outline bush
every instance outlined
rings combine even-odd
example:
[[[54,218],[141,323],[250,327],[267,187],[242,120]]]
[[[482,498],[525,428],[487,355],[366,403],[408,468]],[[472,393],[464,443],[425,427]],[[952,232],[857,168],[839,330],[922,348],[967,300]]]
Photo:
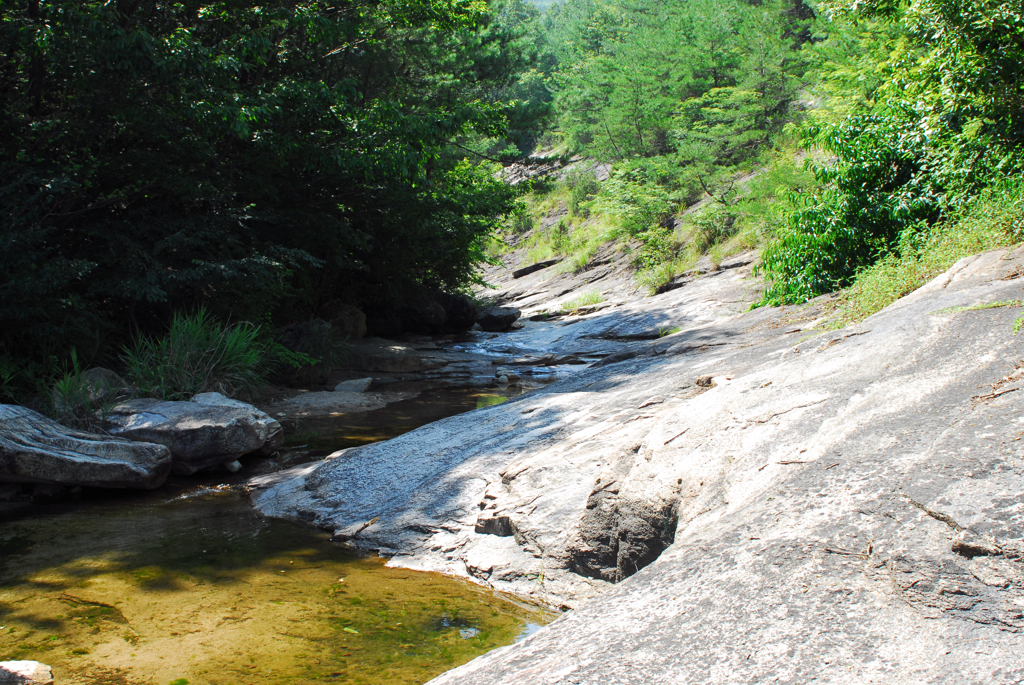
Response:
[[[789,226],[764,250],[761,270],[771,282],[764,295],[763,304],[775,305],[796,303],[849,285],[859,269],[873,263],[914,238],[915,233],[926,233],[930,225],[939,218],[944,199],[934,177],[927,172],[925,141],[921,136],[913,112],[892,110],[884,113],[849,118],[841,124],[808,128],[808,142],[835,156],[833,162],[813,167],[817,180],[826,187],[820,192],[790,196]]]
[[[170,400],[186,399],[198,393],[216,391],[231,397],[239,396],[252,398],[264,386],[275,361],[268,345],[260,340],[260,328],[246,322],[227,326],[214,319],[204,308],[193,314],[175,313],[168,334],[161,338],[139,336],[131,347],[126,348],[123,358],[129,381],[135,384],[140,394]]]
[[[116,385],[109,379],[83,373],[76,350],[72,349],[70,355],[70,364],[65,367],[63,375],[53,383],[52,389],[42,388],[43,409],[51,418],[65,425],[83,430],[96,430],[101,426],[109,410],[127,394],[118,382]]]
[[[1015,182],[988,189],[975,201],[962,210],[956,218],[938,226],[925,242],[917,247],[907,246],[898,254],[892,253],[859,273],[853,285],[842,293],[834,306],[837,314],[832,323],[837,327],[860,321],[920,287],[945,271],[963,257],[989,250],[1012,245],[1024,241],[1024,184]]]

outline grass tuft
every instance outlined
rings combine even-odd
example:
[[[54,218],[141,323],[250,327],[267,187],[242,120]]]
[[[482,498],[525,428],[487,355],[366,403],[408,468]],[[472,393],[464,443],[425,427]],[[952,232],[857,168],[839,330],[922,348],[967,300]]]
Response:
[[[595,291],[580,294],[580,295],[573,299],[562,303],[561,308],[563,311],[571,313],[579,310],[585,307],[596,305],[605,301],[605,297],[599,292]]]
[[[244,322],[229,326],[220,323],[203,308],[193,314],[175,313],[168,333],[163,337],[139,337],[125,352],[122,358],[127,370],[128,380],[135,384],[140,394],[170,400],[187,399],[198,393],[216,391],[231,397],[254,397],[264,386],[273,365],[269,346],[260,340],[260,327]]]

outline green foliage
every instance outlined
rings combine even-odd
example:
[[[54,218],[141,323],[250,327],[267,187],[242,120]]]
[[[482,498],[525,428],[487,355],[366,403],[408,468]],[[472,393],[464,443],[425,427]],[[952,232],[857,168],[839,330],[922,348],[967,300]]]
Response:
[[[848,285],[858,270],[898,248],[899,241],[913,242],[915,235],[938,217],[943,201],[933,176],[925,172],[926,142],[915,128],[908,126],[908,112],[888,112],[849,118],[839,124],[808,129],[808,140],[834,156],[834,161],[813,166],[817,179],[824,187],[820,192],[791,196],[790,228],[764,251],[762,269],[771,281],[763,302],[770,304],[795,303]]]
[[[267,344],[261,341],[259,327],[246,323],[225,326],[212,317],[204,308],[193,314],[176,313],[166,335],[161,337],[139,336],[130,347],[126,348],[122,359],[126,368],[128,380],[134,384],[141,395],[171,400],[183,400],[203,392],[215,391],[231,397],[254,397],[264,386],[274,360]]]
[[[586,203],[594,197],[600,190],[601,186],[593,172],[586,169],[575,168],[566,175],[565,182],[570,191],[569,210],[572,215],[577,215],[587,218],[591,211]]]
[[[984,251],[1013,245],[1024,240],[1024,188],[1019,181],[1000,184],[981,193],[978,199],[965,205],[955,216],[940,224],[917,246],[899,253],[892,253],[858,273],[852,286],[841,292],[833,306],[832,325],[837,327],[860,321],[920,287],[947,270],[961,258]]]
[[[520,0],[486,3],[476,0],[357,0],[351,3],[225,0],[170,3],[61,0],[0,3],[0,307],[0,354],[39,361],[64,354],[71,346],[116,345],[130,330],[159,331],[173,311],[205,305],[213,312],[238,319],[303,318],[332,298],[384,307],[418,285],[456,289],[471,282],[490,234],[518,195],[485,168],[463,161],[470,139],[502,140],[508,121],[525,129],[544,115],[544,92],[526,94],[520,104],[509,103],[538,84],[519,77],[535,59],[535,40],[525,34],[536,11]]]
[[[1018,2],[942,0],[924,0],[907,5],[880,0],[866,3],[831,0],[822,4],[837,20],[840,35],[847,17],[886,22],[891,39],[883,65],[861,65],[867,77],[878,82],[871,95],[875,101],[862,103],[869,111],[850,114],[838,122],[810,128],[809,136],[820,149],[835,156],[835,161],[815,169],[824,191],[795,199],[789,226],[764,253],[764,272],[771,281],[763,302],[771,304],[797,302],[850,284],[859,269],[883,260],[884,269],[915,258],[942,217],[953,216],[985,187],[1021,171],[1024,107],[1019,97],[1021,85],[1019,65],[1024,56],[1024,11]],[[837,52],[850,54],[845,45]]]

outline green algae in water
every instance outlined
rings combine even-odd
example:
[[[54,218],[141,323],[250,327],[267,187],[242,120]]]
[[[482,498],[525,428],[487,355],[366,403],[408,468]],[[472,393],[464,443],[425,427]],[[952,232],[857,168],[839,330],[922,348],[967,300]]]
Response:
[[[74,509],[60,514],[4,524],[4,539],[25,543],[7,554],[0,584],[0,658],[37,659],[53,666],[58,683],[157,684],[186,680],[192,685],[315,683],[419,684],[484,652],[512,642],[528,624],[543,623],[547,618],[540,610],[471,584],[434,574],[386,568],[381,560],[356,557],[335,547],[321,534],[257,515],[238,491],[209,492],[165,502],[139,499]]]

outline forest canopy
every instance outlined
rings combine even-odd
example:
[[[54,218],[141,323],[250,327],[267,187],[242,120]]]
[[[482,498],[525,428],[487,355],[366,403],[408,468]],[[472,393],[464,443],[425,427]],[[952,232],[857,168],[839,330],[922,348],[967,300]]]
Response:
[[[264,322],[283,310],[309,317],[325,300],[341,299],[365,306],[388,305],[416,287],[457,290],[470,284],[486,240],[517,194],[495,176],[494,169],[452,145],[461,138],[502,137],[511,118],[522,127],[526,116],[508,95],[533,57],[521,23],[537,11],[521,3],[472,0],[296,1],[25,0],[2,3],[0,21],[0,354],[42,360],[75,347],[91,349],[136,330],[160,328],[177,309],[205,305],[220,316]]]

